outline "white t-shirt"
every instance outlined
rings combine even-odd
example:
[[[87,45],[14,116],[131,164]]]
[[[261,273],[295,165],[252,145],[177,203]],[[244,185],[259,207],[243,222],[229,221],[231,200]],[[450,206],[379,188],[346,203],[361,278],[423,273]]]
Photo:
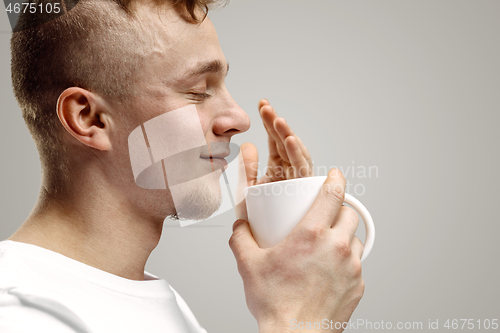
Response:
[[[145,281],[136,281],[123,278],[100,270],[52,251],[33,245],[12,241],[0,241],[0,333],[9,333],[47,332],[54,333],[128,333],[156,332],[181,333],[207,333],[197,321],[186,303],[172,287],[164,280],[145,272]]]

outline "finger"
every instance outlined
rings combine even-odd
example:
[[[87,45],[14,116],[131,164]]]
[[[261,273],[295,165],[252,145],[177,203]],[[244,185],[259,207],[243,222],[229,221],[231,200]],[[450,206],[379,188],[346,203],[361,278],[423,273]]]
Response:
[[[247,254],[260,248],[259,247],[255,240],[253,236],[249,225],[247,221],[242,219],[238,219],[233,225],[233,232],[229,240],[229,245],[237,261],[239,261],[243,254],[247,255]]]
[[[290,136],[296,137],[295,138],[303,156],[306,161],[309,168],[307,175],[308,176],[313,176],[313,164],[310,153],[303,143],[301,139],[295,134],[284,118],[277,117],[274,122],[275,129],[283,142]],[[306,176],[305,174],[303,174],[302,177]],[[286,150],[286,143],[285,148]],[[288,154],[288,149],[287,152]],[[289,157],[290,160],[290,156]]]
[[[308,161],[305,158],[298,144],[295,136],[290,136],[285,139],[285,148],[290,161],[293,171],[293,177],[296,178],[306,177],[310,175],[310,169]]]
[[[265,175],[258,180],[257,181],[255,184],[256,185],[264,184],[267,183],[272,182],[274,178],[270,175],[267,174]]]
[[[236,202],[235,209],[235,214],[237,219],[243,219],[248,220],[248,216],[247,212],[245,196],[245,189],[249,186],[248,183],[249,183],[245,169],[245,165],[242,151],[240,146],[240,151],[238,155],[238,181],[236,189],[235,198]]]
[[[258,153],[257,149],[253,144],[249,143],[244,143],[240,148],[244,165],[244,171],[246,175],[246,185],[249,186],[258,185],[270,182],[272,182],[274,178],[272,174],[273,168],[268,166],[268,173],[259,179],[257,179],[258,175],[258,165],[259,167],[258,158]],[[279,156],[277,152],[275,156]]]
[[[246,206],[246,200],[244,199],[240,201],[235,205],[235,215],[237,219],[243,219],[248,220],[248,214]]]
[[[336,169],[331,169],[328,174],[327,178],[322,186],[320,192],[313,203],[311,207],[304,217],[298,224],[307,227],[313,225],[319,225],[330,228],[343,203],[345,192],[346,180],[340,170]]]
[[[274,121],[274,127],[280,138],[283,142],[288,136],[295,136],[295,135],[293,131],[284,118],[280,117],[276,117]]]
[[[358,215],[355,210],[347,206],[343,205],[340,209],[334,220],[332,224],[332,228],[335,232],[343,237],[348,237],[351,242],[354,237],[359,224],[359,219]]]
[[[271,134],[268,129],[266,124],[263,119],[263,123],[267,133],[268,133],[268,147],[270,156],[275,157],[279,157],[279,155],[276,142]],[[267,99],[261,99],[258,105],[259,113],[262,119],[261,108],[265,105],[270,105]]]
[[[269,135],[272,140],[269,140],[269,148],[271,152],[273,141],[276,146],[276,150],[279,155],[283,160],[288,161],[285,148],[283,143],[279,136],[274,127],[274,120],[276,119],[277,115],[273,107],[269,105],[264,105],[260,110],[260,114],[264,125]]]
[[[356,236],[355,235],[351,242],[351,253],[357,257],[361,258],[363,254],[364,248],[364,246],[360,239]]]
[[[262,106],[266,105],[270,105],[269,101],[268,100],[264,98],[265,99],[261,99],[258,104],[258,108],[259,110],[263,107]]]
[[[307,161],[310,166],[311,170],[311,177],[313,174],[313,164],[310,153],[309,152],[305,145],[303,143],[301,139],[297,136],[296,136],[298,143],[299,147],[300,147],[303,154]]]
[[[242,154],[244,166],[245,171],[247,179],[247,186],[251,186],[255,184],[257,180],[258,170],[258,153],[257,149],[253,144],[249,143],[245,143],[241,145],[240,150]]]
[[[299,137],[295,134],[291,128],[287,123],[285,119],[281,117],[277,117],[274,121],[274,126],[281,140],[284,141],[289,136],[295,136],[297,140],[299,146],[302,151],[303,154],[307,160],[310,160],[311,158],[310,154],[308,150]]]
[[[270,156],[271,157],[281,158],[277,148],[277,146],[276,142],[269,133],[269,132],[266,127],[266,130],[268,134],[268,148]]]

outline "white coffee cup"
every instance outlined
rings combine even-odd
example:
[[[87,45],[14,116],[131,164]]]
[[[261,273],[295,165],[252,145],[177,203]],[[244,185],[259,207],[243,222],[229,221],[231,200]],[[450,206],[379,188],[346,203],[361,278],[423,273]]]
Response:
[[[315,177],[308,177],[275,182],[252,186],[245,189],[245,196],[247,209],[248,219],[254,238],[261,248],[267,248],[275,246],[286,237],[305,215],[320,192],[321,188],[327,177],[325,176],[319,176]],[[365,225],[366,234],[363,254],[361,260],[362,261],[367,257],[371,250],[374,242],[375,234],[375,228],[371,215],[361,202],[352,196],[346,193],[344,203],[348,204],[358,212],[362,219]]]

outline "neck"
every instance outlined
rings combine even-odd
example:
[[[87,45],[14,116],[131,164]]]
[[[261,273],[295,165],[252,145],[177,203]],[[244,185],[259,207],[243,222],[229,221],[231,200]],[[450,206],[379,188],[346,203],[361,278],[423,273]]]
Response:
[[[79,182],[77,191],[61,191],[56,194],[50,194],[42,188],[36,205],[32,213],[17,232],[9,238],[10,240],[32,244],[57,252],[91,266],[121,277],[134,280],[144,280],[144,271],[147,259],[159,242],[162,230],[163,220],[148,218],[127,209],[130,205],[108,191],[105,186],[86,185]]]

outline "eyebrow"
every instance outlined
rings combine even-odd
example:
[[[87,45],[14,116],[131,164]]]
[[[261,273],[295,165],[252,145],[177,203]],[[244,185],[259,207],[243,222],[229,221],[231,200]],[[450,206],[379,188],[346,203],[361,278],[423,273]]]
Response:
[[[227,76],[229,69],[229,62],[225,68],[221,61],[217,60],[213,60],[211,61],[198,63],[195,67],[187,72],[183,77],[184,80],[192,77],[202,75],[207,73],[224,74]]]

